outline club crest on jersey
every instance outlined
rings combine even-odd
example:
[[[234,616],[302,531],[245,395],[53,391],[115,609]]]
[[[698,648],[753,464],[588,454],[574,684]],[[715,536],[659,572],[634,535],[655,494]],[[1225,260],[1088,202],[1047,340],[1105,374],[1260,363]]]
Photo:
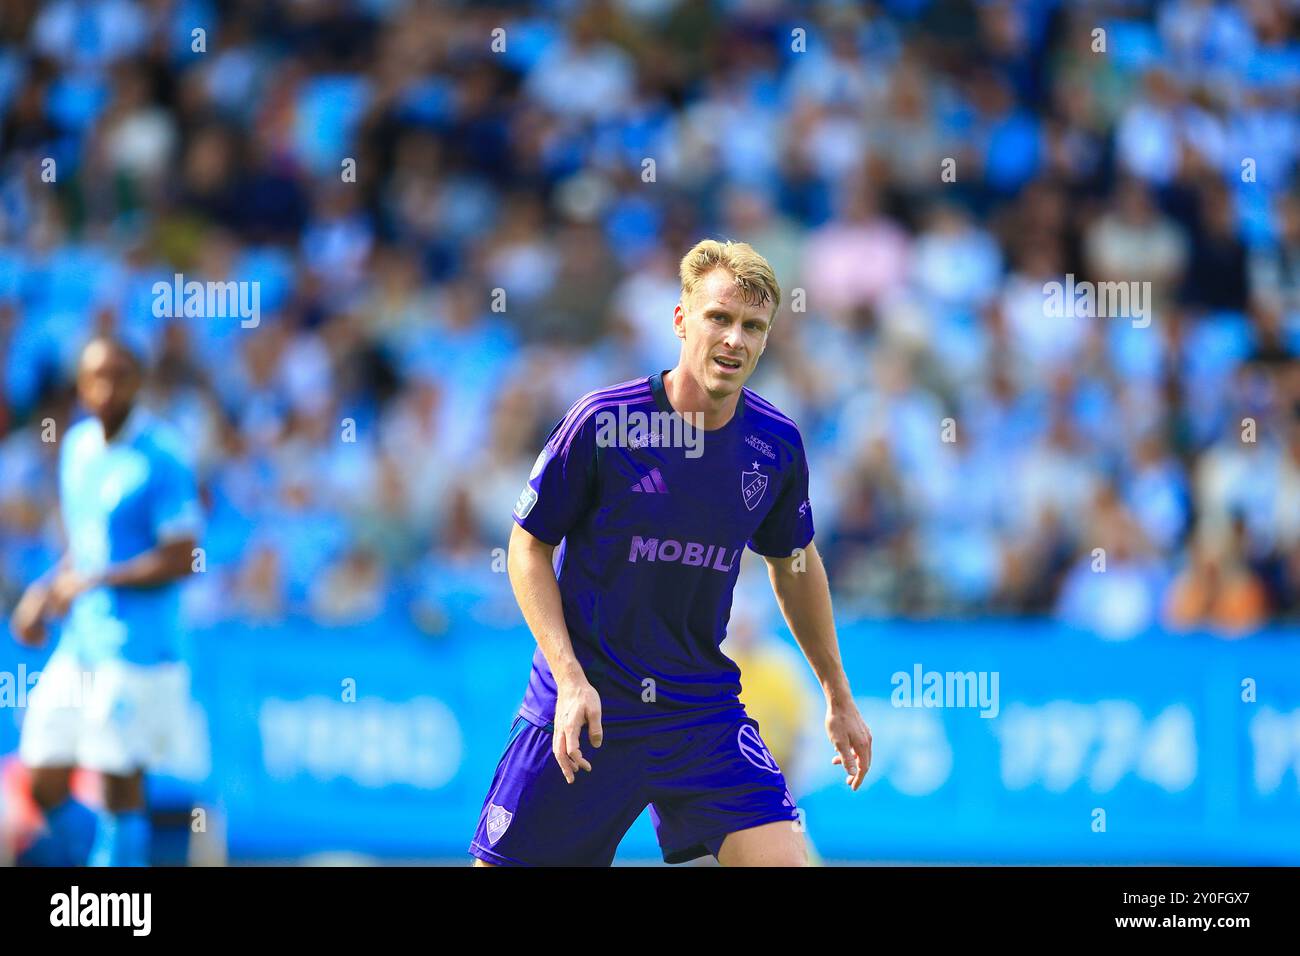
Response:
[[[513,818],[513,814],[504,807],[494,804],[490,804],[486,820],[485,830],[490,844],[495,845],[507,830]]]
[[[743,471],[741,477],[741,489],[744,502],[748,510],[752,511],[761,500],[769,484],[769,478],[758,471],[758,463],[754,462],[750,471]]]

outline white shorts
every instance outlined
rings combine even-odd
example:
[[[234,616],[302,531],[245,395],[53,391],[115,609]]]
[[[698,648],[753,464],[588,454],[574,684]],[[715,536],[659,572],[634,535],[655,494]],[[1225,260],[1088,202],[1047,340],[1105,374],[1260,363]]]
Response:
[[[190,698],[190,673],[185,663],[173,662],[145,666],[118,661],[106,662],[90,668],[69,656],[54,654],[29,695],[21,730],[19,753],[22,763],[29,767],[75,766],[121,776],[168,761],[183,745]]]

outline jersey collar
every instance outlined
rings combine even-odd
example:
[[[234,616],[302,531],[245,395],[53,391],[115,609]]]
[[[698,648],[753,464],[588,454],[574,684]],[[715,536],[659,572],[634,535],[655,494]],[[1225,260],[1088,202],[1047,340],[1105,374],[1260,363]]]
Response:
[[[145,429],[147,414],[137,403],[131,409],[125,421],[111,440],[106,440],[105,444],[111,446],[118,446],[131,444]],[[102,422],[100,428],[100,434],[103,435]]]
[[[678,413],[669,402],[663,382],[663,377],[671,370],[664,370],[651,375],[648,380],[656,406],[663,411],[675,414]],[[730,428],[732,424],[741,418],[747,403],[745,390],[742,386],[736,407],[730,420],[717,431]]]
[[[660,410],[672,413],[675,412],[670,403],[667,397],[663,381],[666,371],[661,371],[653,374],[649,378],[649,383],[656,405]]]

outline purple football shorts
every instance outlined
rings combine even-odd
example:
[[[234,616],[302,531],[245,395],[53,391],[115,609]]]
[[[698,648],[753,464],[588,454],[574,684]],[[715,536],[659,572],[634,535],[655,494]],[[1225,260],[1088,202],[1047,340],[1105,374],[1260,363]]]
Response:
[[[567,783],[552,753],[552,732],[517,716],[482,810],[469,852],[480,860],[501,865],[611,865],[620,840],[648,804],[665,863],[681,863],[710,853],[716,857],[727,834],[772,822],[797,820],[797,809],[779,767],[759,735],[757,723],[740,712],[736,716],[697,725],[627,737],[607,735],[600,749],[592,748],[583,734],[583,753],[593,770],[577,772],[574,784]]]

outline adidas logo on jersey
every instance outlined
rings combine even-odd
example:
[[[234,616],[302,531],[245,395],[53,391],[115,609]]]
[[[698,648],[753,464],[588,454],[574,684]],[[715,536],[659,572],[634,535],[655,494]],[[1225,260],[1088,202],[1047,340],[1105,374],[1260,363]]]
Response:
[[[630,487],[632,492],[654,494],[669,494],[668,489],[658,468],[654,468],[649,474]]]

